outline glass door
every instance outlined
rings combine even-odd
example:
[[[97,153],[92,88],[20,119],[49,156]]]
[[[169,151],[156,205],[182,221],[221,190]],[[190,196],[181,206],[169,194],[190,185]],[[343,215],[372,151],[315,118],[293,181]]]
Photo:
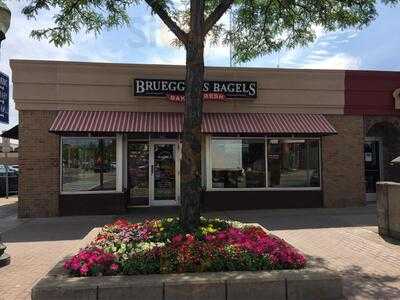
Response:
[[[130,141],[128,143],[128,153],[127,151],[128,161],[127,167],[128,175],[128,183],[129,195],[128,206],[142,206],[140,205],[149,206],[149,191],[150,193],[149,184],[150,180],[149,175],[149,154],[150,154],[148,142]]]
[[[178,151],[178,143],[174,142],[151,142],[150,147],[150,180],[151,184],[150,193],[150,204],[153,206],[176,205],[178,204],[178,199],[180,194],[179,179],[179,159],[177,159]]]
[[[365,141],[364,148],[365,173],[366,189],[366,201],[376,201],[376,183],[381,180],[381,163],[382,159],[381,148],[381,144],[379,140],[369,139]]]

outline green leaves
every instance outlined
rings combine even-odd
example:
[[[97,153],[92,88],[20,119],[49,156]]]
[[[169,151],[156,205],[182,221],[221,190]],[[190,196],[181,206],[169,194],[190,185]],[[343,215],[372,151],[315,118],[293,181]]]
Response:
[[[246,62],[258,56],[267,54],[284,48],[293,48],[297,46],[304,46],[316,39],[316,27],[327,31],[331,31],[353,27],[360,28],[369,24],[377,15],[375,0],[326,0],[322,1],[312,0],[236,0],[234,10],[234,27],[226,32],[225,43],[232,43],[234,51],[234,59],[238,62]],[[399,2],[392,0],[383,2],[394,4]]]
[[[98,34],[104,29],[108,29],[129,24],[130,19],[127,10],[131,5],[137,4],[138,0],[46,0],[32,0],[30,4],[21,11],[29,18],[36,18],[41,10],[46,9],[55,8],[57,12],[54,16],[55,27],[36,30],[31,31],[31,36],[40,39],[45,38],[57,46],[61,46],[72,43],[73,34],[84,29],[87,33],[92,32]]]
[[[213,43],[222,42],[232,45],[235,62],[245,62],[253,59],[258,56],[265,55],[283,48],[292,48],[306,45],[315,40],[317,28],[328,31],[332,31],[352,27],[361,28],[370,24],[377,16],[376,6],[378,2],[388,5],[397,5],[400,0],[384,0],[380,1],[372,0],[235,0],[230,7],[230,0],[205,0],[205,19],[212,15],[220,16],[227,12],[226,6],[232,8],[232,27],[228,28],[227,24],[218,23],[213,26],[208,36]],[[152,11],[157,14],[178,37],[181,41],[185,41],[190,19],[190,0],[184,0],[33,0],[21,11],[29,18],[36,18],[41,10],[55,8],[57,12],[54,17],[54,27],[32,31],[32,36],[39,39],[46,38],[57,46],[71,43],[74,34],[81,30],[98,34],[103,30],[129,24],[130,20],[127,9],[132,6],[141,3],[146,3],[152,7]]]

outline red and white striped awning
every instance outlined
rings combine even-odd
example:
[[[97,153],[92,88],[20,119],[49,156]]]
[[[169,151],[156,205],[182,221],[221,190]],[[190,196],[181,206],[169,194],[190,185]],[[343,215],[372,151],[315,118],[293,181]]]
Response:
[[[171,112],[114,112],[76,111],[60,111],[50,128],[50,132],[68,132],[72,133],[81,132],[90,132],[94,133],[98,132],[107,133],[116,132],[120,133],[147,132],[174,133],[182,132],[183,122],[183,114]],[[203,118],[202,131],[204,133],[245,134],[243,133],[256,134],[318,134],[323,135],[332,134],[336,134],[336,130],[323,115],[315,114],[293,114],[271,113],[205,113]]]
[[[168,133],[181,132],[183,125],[182,113],[158,112],[127,112],[101,111],[60,111],[53,123],[50,129],[51,132],[101,132],[105,133],[116,132],[161,132]]]
[[[211,114],[205,114],[203,121],[202,128],[203,133],[241,133],[264,134],[336,134],[336,130],[334,128],[324,116],[319,114],[296,114],[274,113],[209,113]]]

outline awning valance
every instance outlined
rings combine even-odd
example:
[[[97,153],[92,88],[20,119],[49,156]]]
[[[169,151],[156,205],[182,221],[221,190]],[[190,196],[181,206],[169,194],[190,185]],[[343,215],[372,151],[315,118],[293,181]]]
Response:
[[[205,115],[203,119],[202,130],[205,133],[240,133],[263,134],[336,134],[336,130],[323,115],[315,114],[295,114],[273,113],[211,113]]]
[[[181,132],[183,123],[182,114],[180,113],[160,112],[127,112],[101,111],[60,111],[53,123],[50,129],[51,132],[101,132],[105,133],[118,132],[162,132],[166,133]]]
[[[105,112],[91,111],[60,111],[50,128],[50,132],[67,132],[74,133],[79,132],[104,133],[119,132],[117,133],[149,132],[172,133],[182,132],[183,122],[183,114],[172,112],[117,112],[109,111]],[[205,113],[203,117],[202,133],[246,134],[316,134],[323,135],[336,134],[336,130],[323,115],[317,114],[294,114],[272,113]]]

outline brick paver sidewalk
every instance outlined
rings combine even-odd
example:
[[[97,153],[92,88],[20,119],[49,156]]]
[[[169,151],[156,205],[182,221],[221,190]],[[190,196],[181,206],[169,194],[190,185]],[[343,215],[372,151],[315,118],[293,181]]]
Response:
[[[261,224],[311,257],[311,263],[341,271],[344,277],[345,285],[345,293],[348,299],[400,299],[400,245],[394,241],[382,239],[377,233],[375,207],[357,209],[317,210],[239,211],[212,213],[211,215]],[[2,235],[8,246],[8,251],[12,257],[12,261],[10,265],[0,270],[0,299],[29,299],[31,286],[41,277],[58,261],[81,245],[80,240],[94,228],[110,222],[114,216],[97,217],[71,217],[27,220],[14,224],[12,228],[8,228]],[[137,220],[154,215],[154,211],[139,211],[130,215],[130,219]],[[2,208],[0,201],[0,216]],[[0,218],[0,233],[2,220]]]
[[[356,209],[321,210],[303,210],[293,216],[287,211],[280,214],[276,212],[227,212],[226,216],[248,221],[260,223],[275,234],[284,239],[311,257],[312,263],[329,269],[339,270],[343,274],[346,299],[400,299],[400,241],[384,239],[377,234],[375,206]]]
[[[73,252],[81,246],[80,242],[92,229],[110,222],[113,220],[114,216],[76,217],[72,217],[41,219],[17,220],[15,215],[17,211],[15,207],[12,215],[5,216],[5,210],[9,210],[10,206],[0,197],[0,233],[7,246],[7,251],[11,256],[11,264],[0,269],[0,300],[9,300],[30,299],[30,290],[34,283],[46,274],[60,259]],[[7,225],[2,227],[2,223]]]

